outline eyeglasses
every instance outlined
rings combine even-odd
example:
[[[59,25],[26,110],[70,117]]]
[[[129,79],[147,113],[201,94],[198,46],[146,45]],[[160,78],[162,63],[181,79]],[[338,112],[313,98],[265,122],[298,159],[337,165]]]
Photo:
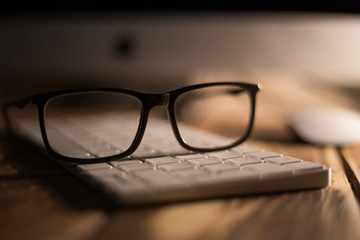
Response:
[[[33,104],[37,105],[41,133],[46,149],[52,156],[66,161],[79,162],[99,162],[124,158],[135,152],[144,136],[149,114],[152,108],[159,105],[166,107],[171,126],[176,139],[182,147],[190,151],[201,152],[224,150],[240,144],[249,136],[254,121],[255,103],[255,95],[260,89],[258,85],[234,82],[222,82],[220,83],[207,83],[189,86],[159,94],[152,94],[123,89],[103,88],[80,89],[59,91],[38,94],[6,104],[4,110],[6,118],[8,119],[8,107],[13,106],[21,108],[28,104]],[[227,142],[207,144],[202,143],[196,139],[196,135],[192,134],[186,126],[190,124],[197,126],[203,126],[208,123],[214,124],[210,128],[215,126],[220,129],[230,128],[233,124],[235,127],[232,131],[233,138]],[[109,124],[109,120],[113,123],[111,131],[112,139],[117,141],[116,147],[109,144],[107,150],[100,154],[90,152],[85,155],[81,155],[75,149],[80,147],[75,145],[71,139],[75,138],[83,146],[91,142],[90,150],[105,146],[103,138],[94,139],[88,133],[93,132],[101,134],[110,129],[102,129],[97,127],[99,123]]]

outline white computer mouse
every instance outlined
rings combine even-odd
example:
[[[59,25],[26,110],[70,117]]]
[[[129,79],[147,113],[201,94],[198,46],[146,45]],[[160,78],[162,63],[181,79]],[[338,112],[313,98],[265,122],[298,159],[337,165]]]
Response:
[[[352,145],[360,143],[360,113],[351,110],[335,108],[314,108],[297,112],[290,117],[290,126],[295,133],[303,140],[310,143],[318,145],[335,145],[339,146],[348,145]]]

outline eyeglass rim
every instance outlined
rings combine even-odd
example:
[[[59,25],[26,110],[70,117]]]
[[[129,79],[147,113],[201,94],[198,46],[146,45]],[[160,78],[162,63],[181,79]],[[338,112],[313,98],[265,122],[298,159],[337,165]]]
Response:
[[[116,88],[83,88],[60,90],[36,94],[8,105],[15,105],[21,108],[20,103],[24,105],[29,101],[37,106],[41,133],[45,147],[52,156],[67,162],[89,163],[106,162],[112,160],[124,160],[133,153],[134,153],[140,144],[146,128],[149,113],[153,106],[160,105],[162,104],[152,102],[152,96],[168,96],[167,109],[171,126],[174,134],[177,140],[181,146],[188,150],[196,152],[207,152],[224,150],[238,145],[247,139],[251,132],[254,122],[256,99],[256,94],[261,88],[261,84],[255,84],[239,82],[209,82],[182,87],[171,91],[158,94],[145,93],[128,89]],[[46,134],[45,119],[45,111],[47,103],[52,99],[59,96],[69,94],[84,93],[86,92],[105,92],[124,93],[136,97],[142,104],[140,116],[139,128],[133,141],[129,148],[125,151],[115,155],[105,157],[93,158],[75,158],[62,155],[53,150]],[[250,98],[251,108],[250,121],[246,132],[241,138],[230,144],[225,146],[214,148],[198,148],[188,145],[181,136],[176,120],[174,106],[176,99],[182,94],[192,90],[219,85],[229,86],[231,85],[240,87],[244,89],[248,92]]]
[[[190,86],[179,89],[180,91],[175,97],[171,99],[171,103],[173,107],[167,109],[174,111],[175,109],[175,103],[178,97],[187,92],[190,91],[207,87],[216,86],[229,86],[233,85],[238,86],[243,88],[247,91],[250,101],[250,117],[248,126],[246,131],[241,137],[230,144],[224,146],[213,148],[202,148],[194,147],[186,143],[182,137],[177,123],[176,116],[175,112],[171,112],[169,115],[170,120],[173,131],[180,145],[186,149],[197,152],[208,152],[225,150],[236,146],[240,144],[246,140],[249,136],[251,132],[253,126],[255,115],[256,97],[256,93],[260,90],[262,86],[258,83],[257,85],[253,84],[234,82],[217,82],[213,84],[202,84]]]

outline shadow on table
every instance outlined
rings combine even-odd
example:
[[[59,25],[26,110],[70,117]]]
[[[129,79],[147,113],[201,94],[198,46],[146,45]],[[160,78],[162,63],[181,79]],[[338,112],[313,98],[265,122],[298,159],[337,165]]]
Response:
[[[18,137],[0,135],[0,182],[15,181],[24,181],[28,182],[32,185],[39,186],[47,191],[50,197],[63,202],[72,207],[80,209],[98,208],[105,210],[109,210],[115,207],[114,203],[110,202],[108,198],[99,194],[90,187],[71,174],[50,159],[52,158],[45,152],[30,142]]]

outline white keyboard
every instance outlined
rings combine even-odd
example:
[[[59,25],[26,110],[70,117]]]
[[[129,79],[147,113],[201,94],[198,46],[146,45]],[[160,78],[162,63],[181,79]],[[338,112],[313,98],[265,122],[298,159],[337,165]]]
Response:
[[[330,185],[331,171],[329,167],[272,152],[267,151],[243,144],[230,150],[204,153],[195,153],[185,150],[178,144],[171,131],[168,122],[161,120],[154,120],[149,123],[143,140],[138,149],[130,158],[103,163],[85,164],[72,164],[57,161],[68,170],[103,192],[110,195],[117,202],[130,205],[220,197],[287,191],[318,188]],[[192,130],[197,138],[206,141],[222,141],[222,137],[209,133]],[[23,122],[22,126],[34,135],[30,122]]]
[[[328,167],[275,153],[261,150],[245,145],[230,150],[201,154],[197,153],[182,155],[135,159],[124,161],[114,161],[107,163],[102,163],[78,165],[75,171],[80,170],[82,175],[100,188],[115,196],[118,201],[123,203],[132,204],[165,201],[173,201],[202,198],[261,193],[324,187],[330,184],[330,171]]]

